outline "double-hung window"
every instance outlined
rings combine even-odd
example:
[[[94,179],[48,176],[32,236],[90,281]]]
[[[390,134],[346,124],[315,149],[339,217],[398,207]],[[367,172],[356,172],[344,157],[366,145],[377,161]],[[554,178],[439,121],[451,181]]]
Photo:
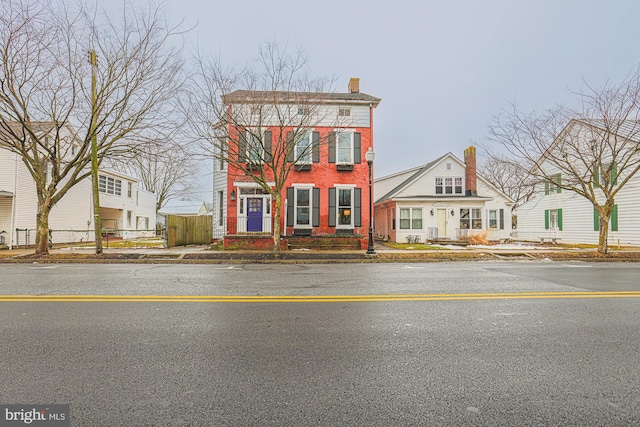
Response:
[[[422,208],[400,208],[400,229],[405,229],[422,230]]]
[[[297,164],[308,164],[312,163],[312,136],[313,132],[309,131],[302,135],[299,141],[297,141],[295,148],[295,158]]]
[[[482,229],[482,209],[476,208],[460,208],[460,229]]]
[[[353,188],[345,189],[338,188],[338,198],[337,202],[338,212],[338,227],[343,226],[353,226]]]
[[[493,229],[497,229],[504,230],[504,209],[496,209],[488,211],[488,228]]]
[[[311,220],[312,199],[313,195],[312,188],[306,187],[295,187],[295,219],[294,223],[296,227],[305,228],[311,228],[312,225]]]
[[[336,132],[337,155],[337,159],[336,163],[346,165],[354,165],[354,160],[353,151],[354,147],[353,138],[354,134],[351,132]]]
[[[497,210],[489,210],[488,215],[489,215],[488,220],[490,229],[497,229],[498,227],[498,219]]]
[[[246,158],[248,163],[255,164],[260,164],[262,163],[264,147],[258,136],[251,132],[246,132]]]

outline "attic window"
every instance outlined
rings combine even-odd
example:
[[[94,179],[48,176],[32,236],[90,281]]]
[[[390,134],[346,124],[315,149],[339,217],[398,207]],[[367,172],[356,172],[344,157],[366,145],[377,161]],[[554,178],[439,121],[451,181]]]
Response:
[[[449,170],[451,170],[451,163],[447,163],[446,165],[446,169]]]
[[[350,115],[350,108],[339,108],[338,111],[338,116],[343,117],[351,116]]]
[[[297,115],[308,115],[310,113],[310,109],[307,107],[300,107],[299,106]]]

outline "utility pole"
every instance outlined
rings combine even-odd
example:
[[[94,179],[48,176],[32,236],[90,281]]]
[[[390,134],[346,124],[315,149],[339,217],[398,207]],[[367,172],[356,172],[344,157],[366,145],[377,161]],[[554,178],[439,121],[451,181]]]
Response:
[[[97,86],[96,80],[97,66],[97,55],[94,49],[88,52],[88,58],[92,68],[91,82],[92,98],[90,127],[91,143],[91,165],[92,187],[93,200],[94,222],[95,244],[95,252],[97,255],[102,254],[103,250],[102,245],[102,226],[100,210],[100,202],[98,176],[98,158],[97,135],[96,126],[97,128]]]

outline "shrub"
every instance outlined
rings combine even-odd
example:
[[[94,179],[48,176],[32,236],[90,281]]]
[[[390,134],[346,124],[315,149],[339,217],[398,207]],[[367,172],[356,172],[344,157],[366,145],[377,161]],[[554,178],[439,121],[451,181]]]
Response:
[[[489,243],[487,239],[487,231],[483,231],[481,232],[472,234],[470,233],[468,237],[468,243],[472,245],[486,245]]]

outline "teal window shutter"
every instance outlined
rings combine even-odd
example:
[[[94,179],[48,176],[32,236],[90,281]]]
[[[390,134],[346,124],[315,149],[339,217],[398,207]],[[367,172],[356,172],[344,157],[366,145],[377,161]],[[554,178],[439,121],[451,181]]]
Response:
[[[600,219],[599,214],[595,206],[593,211],[594,213],[594,231],[599,231],[599,227]]]
[[[547,181],[545,181],[545,195],[548,195],[549,193],[549,182]]]
[[[599,188],[600,176],[599,166],[595,166],[594,169],[593,179],[592,180],[594,188]]]
[[[556,176],[556,184],[557,182],[556,191],[557,193],[561,193],[561,189],[560,186],[562,181],[561,180],[561,175],[559,172]]]
[[[546,210],[544,211],[545,215],[545,230],[548,230],[549,228],[549,210]]]
[[[614,205],[611,217],[611,231],[618,231],[618,205]]]
[[[558,209],[557,211],[557,215],[558,227],[559,231],[562,231],[563,229],[563,222],[562,209]]]

